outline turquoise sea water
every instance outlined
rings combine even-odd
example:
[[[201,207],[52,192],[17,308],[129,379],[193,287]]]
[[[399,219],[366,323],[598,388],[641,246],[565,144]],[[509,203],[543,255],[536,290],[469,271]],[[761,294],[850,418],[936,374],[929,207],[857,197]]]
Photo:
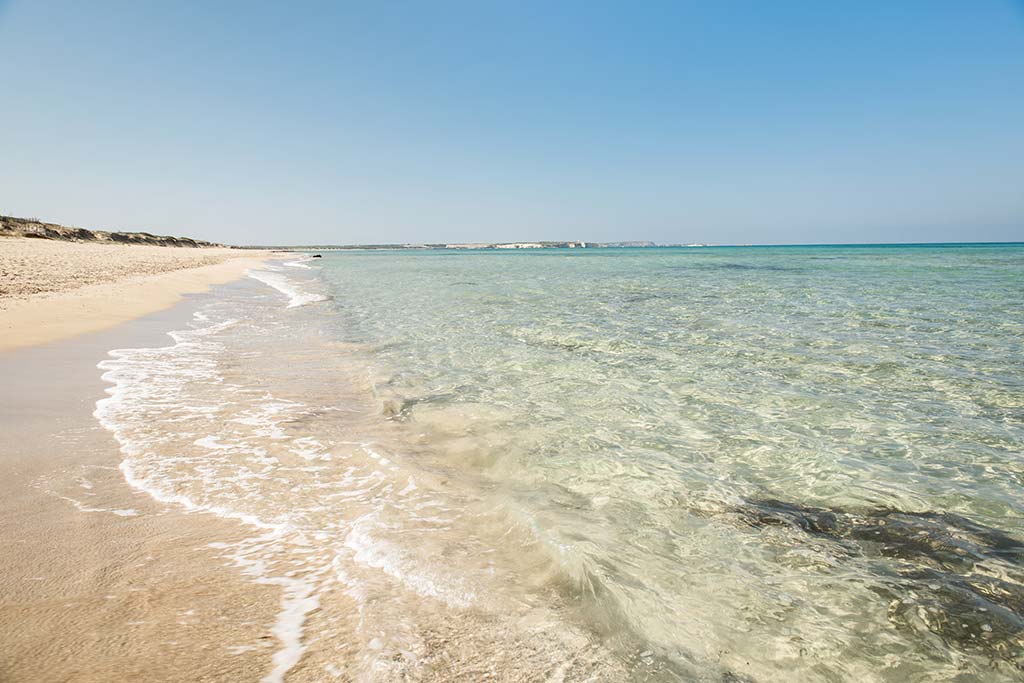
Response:
[[[176,405],[203,405],[210,432],[193,429],[181,438],[174,467],[156,466],[162,446],[136,447],[127,468],[155,496],[185,489],[189,504],[290,526],[265,544],[268,572],[301,547],[310,580],[292,588],[296,600],[320,600],[300,638],[348,638],[351,680],[465,679],[489,661],[498,680],[1019,681],[1024,661],[1024,253],[1021,244],[484,251],[358,251],[270,268],[257,296],[241,291],[210,305],[199,322],[204,347],[175,348],[176,358],[199,354],[216,379],[175,388]],[[359,628],[330,631],[325,616],[339,582],[359,606]],[[147,439],[126,398],[122,414],[106,416],[123,441]],[[125,377],[145,366],[150,383],[163,356],[150,351],[118,360]],[[236,408],[226,407],[224,386],[231,386]],[[250,463],[254,448],[274,462]],[[216,444],[217,472],[210,472],[211,444]],[[321,455],[313,475],[302,468]]]
[[[949,509],[1020,530],[1024,407],[1024,247],[784,248],[565,250],[521,253],[382,252],[330,255],[323,270],[339,317],[336,331],[343,339],[384,346],[375,356],[393,375],[384,391],[408,402],[401,417],[415,418],[419,406],[478,404],[503,413],[498,425],[519,433],[513,448],[488,454],[489,465],[525,478],[525,484],[550,483],[589,495],[721,497],[768,495],[812,504],[897,506],[909,510]],[[622,467],[638,470],[611,485],[606,476]]]

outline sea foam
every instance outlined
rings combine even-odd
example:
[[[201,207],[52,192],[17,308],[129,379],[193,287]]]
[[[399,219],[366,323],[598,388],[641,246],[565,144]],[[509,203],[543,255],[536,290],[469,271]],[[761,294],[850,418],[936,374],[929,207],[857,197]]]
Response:
[[[240,321],[206,307],[195,315],[192,328],[168,333],[174,343],[161,347],[112,350],[99,367],[110,386],[107,397],[97,402],[94,416],[120,443],[123,459],[119,466],[126,483],[161,503],[237,521],[255,530],[252,537],[218,547],[227,559],[255,582],[281,588],[281,607],[272,631],[280,643],[264,683],[281,682],[306,652],[303,636],[307,618],[321,603],[322,596],[337,584],[358,603],[366,594],[360,587],[359,571],[385,575],[408,591],[461,607],[469,604],[473,592],[450,582],[435,568],[423,568],[421,560],[377,534],[378,514],[389,505],[400,480],[406,496],[416,491],[409,475],[398,472],[391,456],[364,442],[328,441],[310,433],[287,428],[315,413],[311,407],[250,384],[252,377],[225,377],[222,363],[232,364],[228,336]],[[257,271],[252,276],[302,301],[315,299],[281,273]],[[389,653],[368,649],[367,666]],[[332,511],[335,506],[340,512],[358,508],[363,513],[346,519]],[[423,516],[420,525],[442,524]]]
[[[292,308],[301,306],[320,301],[326,300],[326,296],[305,287],[293,278],[288,277],[282,273],[266,269],[247,271],[248,276],[261,282],[275,289],[288,297],[287,307]]]

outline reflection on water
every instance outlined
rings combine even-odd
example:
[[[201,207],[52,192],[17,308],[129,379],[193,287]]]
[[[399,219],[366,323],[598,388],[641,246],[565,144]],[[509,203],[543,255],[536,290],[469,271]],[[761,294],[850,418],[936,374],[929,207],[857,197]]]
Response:
[[[963,675],[1015,681],[1021,674],[1024,480],[1024,248],[914,247],[557,251],[498,253],[373,252],[330,254],[311,269],[282,263],[252,286],[207,304],[196,324],[164,349],[122,350],[104,364],[115,393],[97,412],[124,444],[126,477],[161,500],[240,519],[254,528],[251,540],[222,551],[258,581],[278,583],[284,592],[274,679],[327,673],[354,680],[963,680]]]

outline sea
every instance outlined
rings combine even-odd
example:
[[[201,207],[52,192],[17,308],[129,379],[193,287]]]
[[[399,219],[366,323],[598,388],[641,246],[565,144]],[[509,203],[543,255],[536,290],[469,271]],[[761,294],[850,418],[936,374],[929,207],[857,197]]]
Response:
[[[1024,675],[1024,244],[953,244],[925,245],[477,250],[350,250],[278,259],[250,272],[247,281],[200,298],[193,320],[157,347],[114,349],[99,365],[110,388],[94,414],[122,445],[121,471],[129,484],[167,506],[239,521],[247,538],[214,545],[220,557],[257,584],[278,585],[282,596],[268,683],[307,673],[305,680],[380,681],[896,681],[1020,681]]]

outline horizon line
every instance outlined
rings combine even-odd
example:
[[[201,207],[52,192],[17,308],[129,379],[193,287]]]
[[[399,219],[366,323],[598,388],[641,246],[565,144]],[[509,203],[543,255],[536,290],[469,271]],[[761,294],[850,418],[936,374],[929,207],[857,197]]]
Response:
[[[358,249],[429,250],[433,249],[492,250],[499,246],[521,244],[551,244],[551,246],[504,249],[503,251],[529,251],[543,249],[572,249],[576,250],[599,249],[706,248],[800,247],[883,247],[906,246],[1024,246],[1024,240],[996,241],[936,241],[894,242],[817,242],[715,243],[658,243],[648,240],[625,240],[605,242],[588,242],[584,240],[542,240],[538,241],[473,243],[441,242],[369,243],[332,244],[280,244],[276,245],[264,244],[229,245],[237,248],[256,249]],[[561,246],[570,242],[583,243],[595,246],[579,247]],[[623,244],[626,242],[651,242],[648,244]]]

